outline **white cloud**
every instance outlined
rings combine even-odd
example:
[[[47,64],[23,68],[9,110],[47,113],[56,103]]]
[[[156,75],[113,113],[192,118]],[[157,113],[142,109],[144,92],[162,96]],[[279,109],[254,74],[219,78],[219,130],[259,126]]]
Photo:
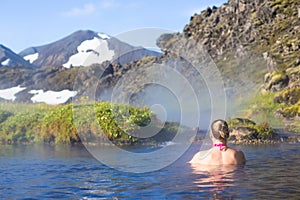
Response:
[[[94,13],[95,11],[96,10],[94,5],[92,4],[85,4],[83,7],[79,8],[73,8],[70,10],[63,13],[66,16],[79,16],[90,15]]]
[[[122,4],[114,0],[102,0],[100,4],[102,8],[106,9],[120,7],[121,5]]]

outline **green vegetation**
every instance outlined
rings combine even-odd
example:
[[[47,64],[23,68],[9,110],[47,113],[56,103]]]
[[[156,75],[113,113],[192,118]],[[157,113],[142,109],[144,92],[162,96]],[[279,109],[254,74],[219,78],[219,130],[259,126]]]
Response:
[[[12,113],[7,111],[1,110],[0,111],[0,123],[4,122],[6,119],[12,115]]]
[[[53,107],[44,115],[43,120],[41,125],[40,136],[42,138],[38,141],[41,141],[49,143],[53,142],[58,143],[71,143],[78,142],[80,141],[78,136],[76,133],[76,128],[73,123],[73,118],[72,105],[63,105],[61,106]]]
[[[267,73],[265,76],[265,87],[268,91],[269,90],[271,89],[273,85],[280,84],[285,84],[285,82],[287,86],[288,82],[288,76],[283,72],[281,72],[275,71],[271,73]]]
[[[239,112],[236,114],[244,117],[252,119],[260,123],[267,122],[273,127],[280,128],[286,128],[288,131],[300,133],[300,124],[299,120],[300,112],[300,88],[296,87],[297,88],[289,88],[282,90],[278,92],[271,92],[259,93],[248,100],[241,103]]]
[[[248,133],[243,135],[242,139],[250,140],[254,139],[255,140],[271,140],[277,137],[277,135],[272,127],[267,122],[263,122],[259,124],[257,124],[253,121],[248,119],[242,118],[232,118],[234,119],[230,119],[227,121],[230,129],[243,129],[243,132]]]
[[[275,93],[274,92],[270,92],[260,93],[260,92],[255,95],[247,100],[242,102],[240,106],[240,110],[238,114],[237,115],[243,116],[246,118],[252,119],[257,122],[260,123],[267,122],[273,127],[279,128],[283,128],[284,126],[283,122],[279,118],[275,117],[274,113],[280,108],[281,108],[283,104],[274,102]]]
[[[300,102],[299,100],[296,104],[289,106],[287,106],[281,109],[280,112],[283,116],[290,119],[296,117],[300,116]]]
[[[21,112],[16,114],[9,116],[6,120],[1,123],[0,135],[0,139],[2,142],[13,143],[25,143],[29,141],[34,141],[38,138],[35,138],[36,132],[40,131],[39,130],[38,124],[40,123],[40,119],[42,115],[40,112]]]
[[[106,102],[101,102],[93,104],[91,103],[76,105],[68,104],[55,106],[24,104],[16,104],[0,103],[0,142],[12,144],[17,143],[32,143],[36,142],[55,143],[66,143],[68,144],[81,142],[81,141],[95,144],[105,142],[104,137],[117,144],[131,144],[139,142],[157,142],[171,140],[178,130],[178,123],[166,123],[160,131],[154,136],[146,140],[137,137],[140,129],[148,125],[152,120],[156,121],[150,125],[159,127],[162,126],[156,118],[155,114],[151,112],[149,108],[145,107],[138,108],[134,107]]]

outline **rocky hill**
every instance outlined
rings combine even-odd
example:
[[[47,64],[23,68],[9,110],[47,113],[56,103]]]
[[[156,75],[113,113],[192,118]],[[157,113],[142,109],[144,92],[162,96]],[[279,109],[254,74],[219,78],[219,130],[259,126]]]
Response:
[[[171,51],[176,51],[177,45],[177,41],[183,38],[196,41],[197,45],[203,45],[215,62],[219,69],[225,82],[226,87],[231,89],[227,91],[227,96],[233,100],[240,99],[244,100],[250,96],[254,100],[259,93],[263,93],[267,96],[272,96],[273,101],[267,102],[260,102],[252,107],[248,107],[248,117],[255,117],[269,111],[271,115],[278,117],[288,126],[292,123],[294,127],[300,127],[298,122],[300,114],[299,88],[300,62],[299,49],[300,51],[300,2],[295,0],[257,0],[253,1],[247,0],[231,0],[219,7],[208,8],[200,13],[191,17],[189,24],[185,26],[182,34],[164,35],[157,42],[167,56]],[[259,100],[263,101],[268,98],[262,98]],[[194,48],[192,46],[184,48]]]
[[[30,68],[34,67],[30,62],[26,60],[22,57],[3,45],[0,45],[0,66],[3,65],[15,67],[17,66],[26,68]]]
[[[299,2],[292,0],[283,1],[275,0],[257,0],[253,1],[245,0],[231,0],[220,7],[208,8],[200,13],[191,17],[189,24],[185,26],[182,34],[178,35],[169,36],[167,41],[158,43],[165,52],[167,52],[177,47],[172,44],[180,37],[184,37],[190,40],[195,40],[199,45],[203,45],[220,69],[225,79],[230,78],[226,81],[231,86],[230,81],[250,83],[251,87],[255,84],[262,84],[264,80],[263,76],[266,72],[281,71],[291,67],[295,67],[299,65],[299,58],[298,54],[300,42],[299,37],[300,26],[299,25]]]

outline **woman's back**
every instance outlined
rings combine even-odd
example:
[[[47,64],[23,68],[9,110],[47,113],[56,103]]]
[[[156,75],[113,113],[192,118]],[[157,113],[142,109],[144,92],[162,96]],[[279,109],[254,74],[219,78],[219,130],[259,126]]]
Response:
[[[244,164],[246,161],[245,157],[243,153],[244,152],[238,151],[237,150],[230,148],[225,149],[227,150],[221,151],[217,149],[214,150],[211,155],[212,163],[213,161],[213,160],[219,163],[220,164]]]
[[[212,149],[207,152],[206,151],[206,156],[204,156],[203,152],[198,152],[193,158],[190,162],[191,163],[196,163],[208,165],[221,165],[240,164],[244,164],[246,161],[245,157],[243,153],[244,152],[238,151],[236,150],[231,148],[227,148],[223,150],[219,150],[218,148],[212,148]]]
[[[194,158],[189,162],[192,163],[196,163],[208,165],[225,165],[240,164],[244,164],[246,161],[245,157],[243,153],[243,152],[227,147],[227,140],[229,137],[229,130],[227,122],[219,119],[220,120],[216,120],[211,124],[210,135],[211,140],[212,139],[213,143],[213,147],[209,150],[205,151],[201,151],[195,154]]]

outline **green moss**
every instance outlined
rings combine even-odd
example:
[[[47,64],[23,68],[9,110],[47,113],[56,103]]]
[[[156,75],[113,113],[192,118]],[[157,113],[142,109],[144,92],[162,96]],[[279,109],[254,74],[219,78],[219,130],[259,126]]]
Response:
[[[290,106],[283,107],[280,111],[281,114],[285,117],[291,119],[297,117],[299,117],[300,115],[300,100],[297,100],[299,101],[295,104]]]
[[[274,71],[271,76],[271,78],[272,79],[269,81],[274,83],[286,78],[286,74],[284,72]]]
[[[300,88],[299,88],[295,87],[297,88],[292,88],[283,90],[277,93],[274,97],[274,102],[277,103],[284,103],[286,105],[292,105],[297,104],[300,98]]]
[[[288,6],[293,4],[297,2],[298,1],[292,0],[271,0],[270,2],[270,6],[276,8],[283,9],[288,8]]]
[[[272,86],[282,82],[282,83],[286,83],[287,85],[288,80],[288,76],[284,73],[286,72],[275,71],[273,72],[271,73],[273,74],[269,74],[265,75],[265,81],[266,81],[265,86],[266,89],[269,90],[273,87]],[[269,78],[266,77],[267,75]]]
[[[290,76],[297,74],[300,74],[300,64],[299,66],[291,68],[288,68],[286,71],[286,73]]]

